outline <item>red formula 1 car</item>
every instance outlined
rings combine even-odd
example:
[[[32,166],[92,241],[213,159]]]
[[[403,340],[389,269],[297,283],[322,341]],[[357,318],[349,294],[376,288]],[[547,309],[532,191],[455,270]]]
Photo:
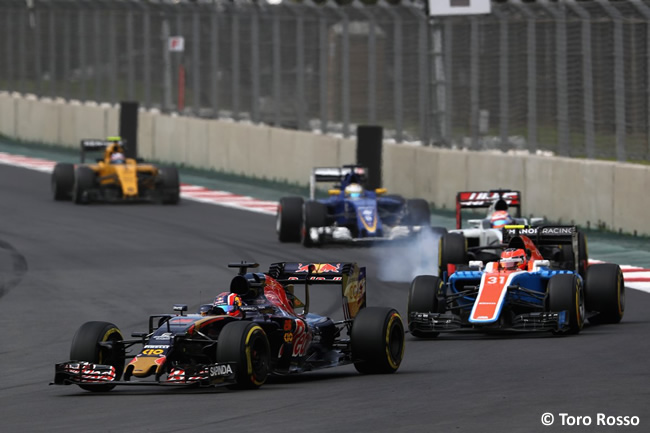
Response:
[[[185,314],[187,305],[174,305],[175,314],[150,315],[148,331],[132,334],[133,339],[125,339],[118,327],[108,322],[88,322],[81,326],[73,338],[69,361],[56,364],[54,384],[61,385],[75,384],[89,391],[107,391],[118,385],[186,385],[207,386],[230,385],[239,388],[256,388],[262,385],[270,374],[283,375],[353,363],[360,373],[393,373],[399,368],[404,352],[404,327],[399,313],[391,308],[365,307],[366,287],[365,269],[354,263],[307,263],[285,262],[272,264],[268,273],[248,272],[258,264],[242,262],[228,265],[241,270],[233,279],[229,291],[217,296],[214,303],[202,305],[196,314]],[[343,319],[338,321],[309,312],[309,286],[334,285],[340,287],[343,304]],[[294,293],[295,285],[304,286],[305,302],[300,301]]]

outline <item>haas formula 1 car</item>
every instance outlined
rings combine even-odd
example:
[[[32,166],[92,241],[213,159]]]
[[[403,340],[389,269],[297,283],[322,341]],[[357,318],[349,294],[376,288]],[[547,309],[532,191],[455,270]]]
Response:
[[[121,201],[159,201],[165,204],[178,204],[180,195],[180,190],[178,173],[175,167],[160,167],[150,164],[143,163],[138,159],[124,158],[125,143],[118,137],[110,137],[106,140],[96,139],[81,141],[81,164],[57,163],[52,173],[51,184],[54,200],[71,200],[77,204],[84,204],[94,201],[116,202]],[[103,151],[105,155],[94,164],[84,164],[86,152],[90,151]]]
[[[486,264],[478,260],[456,266],[450,263],[440,276],[417,276],[411,284],[408,301],[408,328],[415,337],[436,337],[439,332],[465,330],[485,332],[499,330],[528,331],[552,331],[557,334],[579,333],[586,318],[593,324],[606,323],[618,323],[623,317],[625,305],[623,277],[619,265],[609,263],[589,265],[582,277],[580,270],[579,237],[574,226],[506,226],[503,230],[504,243],[500,259]],[[566,257],[568,251],[574,257]]]
[[[73,338],[69,361],[56,365],[54,384],[63,385],[75,384],[88,391],[107,391],[118,385],[180,385],[211,386],[227,385],[238,388],[256,388],[262,385],[270,374],[282,375],[351,364],[361,373],[393,373],[399,368],[404,352],[404,327],[399,313],[391,308],[365,307],[365,269],[354,263],[273,263],[267,273],[249,272],[248,268],[256,268],[258,264],[241,262],[228,265],[241,270],[232,280],[229,291],[218,296],[214,303],[201,306],[196,314],[185,314],[187,305],[174,305],[175,314],[150,315],[148,331],[132,334],[133,339],[126,339],[118,327],[111,323],[95,321],[83,324]],[[341,289],[344,319],[337,321],[309,312],[309,290],[311,286],[336,285]],[[295,285],[304,285],[305,302],[300,301],[294,293]]]
[[[383,187],[368,191],[364,188],[367,178],[367,171],[365,167],[351,166],[314,168],[310,181],[310,199],[306,201],[301,197],[285,197],[281,199],[278,208],[276,224],[276,231],[281,242],[301,242],[306,246],[315,246],[329,242],[364,242],[403,239],[418,233],[422,228],[430,226],[430,211],[428,203],[422,199],[413,199],[407,200],[397,195],[385,195],[386,191]],[[315,199],[316,186],[317,182],[326,182],[335,183],[334,187],[328,190],[329,198],[320,200]]]

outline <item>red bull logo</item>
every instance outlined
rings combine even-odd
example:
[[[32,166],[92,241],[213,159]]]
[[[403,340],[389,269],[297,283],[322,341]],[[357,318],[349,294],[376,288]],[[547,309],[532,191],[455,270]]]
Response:
[[[315,264],[308,264],[304,265],[301,263],[299,263],[298,268],[295,272],[303,272],[307,273],[310,271],[310,267],[312,267],[311,273],[339,273],[341,268],[341,264],[339,263],[333,264],[329,263]]]

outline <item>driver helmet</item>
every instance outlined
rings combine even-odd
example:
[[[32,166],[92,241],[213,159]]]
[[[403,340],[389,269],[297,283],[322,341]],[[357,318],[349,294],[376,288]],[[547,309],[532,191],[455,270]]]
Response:
[[[527,265],[527,258],[526,254],[524,250],[520,248],[507,248],[501,253],[500,264],[501,268],[508,270],[522,269],[526,269]]]
[[[496,211],[491,215],[490,219],[490,223],[492,228],[501,228],[506,225],[511,224],[513,220],[510,216],[507,211],[499,210],[501,211]]]
[[[361,185],[357,183],[352,183],[345,188],[345,193],[346,197],[353,198],[360,198],[363,192],[363,189]]]
[[[226,314],[230,316],[236,317],[240,317],[243,315],[241,310],[242,302],[240,296],[234,293],[228,292],[223,292],[215,298],[213,303],[213,307],[220,308]]]
[[[125,157],[124,154],[118,151],[111,154],[110,161],[111,159],[111,163],[122,163],[125,161]]]

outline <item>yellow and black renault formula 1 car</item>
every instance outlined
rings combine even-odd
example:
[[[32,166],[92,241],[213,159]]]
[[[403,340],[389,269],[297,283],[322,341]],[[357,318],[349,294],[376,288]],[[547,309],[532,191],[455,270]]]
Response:
[[[122,201],[159,201],[165,204],[178,204],[180,195],[180,190],[178,173],[175,167],[158,167],[152,164],[144,163],[139,159],[125,158],[125,143],[118,137],[109,137],[105,140],[97,139],[81,140],[81,164],[57,163],[52,174],[51,183],[54,200],[71,200],[77,204],[85,204],[95,201],[117,202]],[[104,156],[93,164],[85,164],[85,156],[88,151],[104,151]]]

